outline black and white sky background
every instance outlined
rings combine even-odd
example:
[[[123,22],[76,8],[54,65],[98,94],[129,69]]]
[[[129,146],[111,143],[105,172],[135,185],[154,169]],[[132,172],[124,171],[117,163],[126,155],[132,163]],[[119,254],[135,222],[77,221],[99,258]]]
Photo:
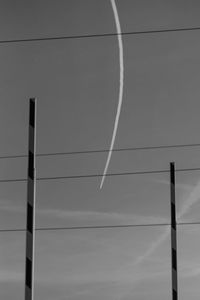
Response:
[[[28,126],[28,98],[38,97],[37,132],[37,153],[47,153],[103,149],[109,149],[118,101],[119,85],[119,53],[117,36],[0,44],[0,155],[27,154]],[[171,299],[170,238],[168,227],[148,227],[69,230],[63,231],[36,231],[35,300],[103,300],[145,300]],[[123,36],[124,62],[124,89],[122,109],[114,148],[200,143],[200,119],[200,31],[176,32]],[[85,178],[73,180],[41,181],[37,183],[36,227],[84,226],[155,223],[170,223],[169,173],[159,174],[108,177],[100,191],[100,178]],[[115,21],[110,0],[45,0],[29,1],[0,0],[0,40],[24,39],[109,33],[116,33]],[[200,3],[196,0],[116,0],[122,32],[195,27],[199,26]],[[119,152],[114,152],[109,167],[109,173],[169,169],[169,161],[175,161],[177,168],[191,168],[200,167],[200,147]],[[25,232],[0,232],[0,298],[6,300],[22,300],[24,295]],[[178,250],[179,294],[181,300],[199,300],[200,260],[199,225],[178,225]],[[108,153],[46,157],[37,157],[37,177],[64,176],[82,174],[102,174]],[[25,228],[26,209],[26,184],[22,182],[10,183],[0,183],[0,229]],[[200,171],[177,173],[177,210],[179,222],[200,221]],[[25,178],[27,173],[27,159],[14,159],[0,160],[0,178]]]

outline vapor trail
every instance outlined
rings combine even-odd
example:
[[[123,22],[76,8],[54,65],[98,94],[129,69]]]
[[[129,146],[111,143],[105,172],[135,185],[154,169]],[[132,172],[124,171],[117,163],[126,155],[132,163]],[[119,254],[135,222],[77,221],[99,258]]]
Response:
[[[116,5],[115,0],[110,0],[111,2],[112,7],[114,15],[116,26],[118,38],[119,52],[119,59],[120,71],[119,86],[119,90],[118,105],[115,119],[113,132],[109,150],[102,178],[101,180],[100,189],[102,188],[109,165],[111,158],[115,141],[117,132],[118,126],[121,110],[123,98],[123,94],[124,76],[124,68],[123,49],[123,45],[121,31],[121,27],[119,19],[119,17]]]
[[[180,218],[187,213],[193,204],[197,203],[200,199],[200,180],[196,185],[194,189],[192,191],[189,197],[185,202],[182,207],[180,211],[177,215],[177,218]]]
[[[153,242],[147,250],[140,256],[139,256],[133,264],[133,266],[137,266],[139,265],[151,255],[155,252],[158,247],[167,239],[170,233],[170,229],[168,228],[166,228],[162,234],[161,234],[157,240]],[[197,203],[200,199],[200,181],[199,181],[193,190],[188,198],[183,205],[179,213],[177,214],[177,218],[179,218],[186,214],[189,210],[193,204]]]
[[[168,227],[166,228],[165,228],[164,232],[160,235],[158,239],[152,243],[148,249],[143,254],[137,258],[133,264],[133,266],[136,266],[140,264],[146,259],[153,254],[158,247],[166,240],[170,233],[170,228]]]

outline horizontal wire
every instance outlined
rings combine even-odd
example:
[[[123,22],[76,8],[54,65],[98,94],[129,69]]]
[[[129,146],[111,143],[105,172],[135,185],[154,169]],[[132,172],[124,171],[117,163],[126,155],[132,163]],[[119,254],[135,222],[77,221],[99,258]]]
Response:
[[[47,177],[40,177],[36,178],[37,181],[55,180],[70,179],[74,179],[89,178],[93,178],[102,177],[102,174],[90,174],[86,175],[81,175],[65,176]],[[109,173],[104,176],[118,176],[135,175],[152,174],[156,174],[169,172],[169,170],[163,170],[159,171],[153,171],[137,172],[133,172],[115,173]],[[25,178],[21,178],[17,179],[2,179],[1,178],[0,183],[19,182],[25,182],[28,180]]]
[[[137,227],[154,226],[166,226],[171,224],[166,224],[162,223],[164,224],[136,224],[118,225],[109,225],[85,226],[81,226],[63,227],[51,227],[37,228],[34,230],[39,231],[46,231],[63,230],[72,230],[89,229],[96,229],[113,228],[122,228]],[[25,229],[1,229],[0,232],[15,231],[21,231],[23,232],[27,230]]]
[[[69,179],[73,179],[92,178],[96,178],[104,176],[102,174],[89,174],[87,175],[79,175],[65,176],[45,177],[40,177],[36,178],[37,181],[56,180]],[[169,170],[152,170],[148,171],[144,171],[130,172],[112,173],[108,173],[105,175],[106,177],[123,176],[138,175],[153,174],[157,174],[168,173],[171,171]],[[17,179],[2,179],[1,178],[0,183],[19,182],[25,182],[28,180],[25,178],[21,178]],[[190,168],[176,169],[175,172],[185,172],[196,171],[200,171],[200,167],[196,168]]]
[[[66,179],[73,179],[90,178],[96,178],[104,176],[101,174],[89,174],[87,175],[78,175],[70,176],[46,177],[40,177],[36,180],[42,181],[43,180],[49,180]],[[137,175],[150,174],[165,173],[170,171],[168,170],[163,170],[157,171],[151,170],[153,171],[145,171],[131,172],[113,173],[107,173],[105,176],[107,177],[122,176]]]
[[[189,27],[185,28],[179,28],[165,29],[149,30],[137,31],[123,32],[119,34],[120,33],[110,33],[94,34],[74,35],[63,36],[53,37],[30,38],[24,39],[16,39],[4,40],[0,40],[0,44],[19,43],[32,42],[49,41],[60,40],[77,39],[90,38],[107,37],[111,37],[121,35],[123,36],[134,35],[153,34],[162,33],[178,32],[195,31],[200,30],[200,27]]]
[[[153,146],[137,147],[133,147],[121,148],[113,149],[113,152],[134,151],[143,150],[152,150],[161,149],[180,148],[185,148],[196,147],[200,147],[200,143],[195,143],[191,144],[183,144],[165,145]],[[36,157],[55,156],[72,155],[87,154],[100,153],[104,153],[109,152],[109,149],[98,149],[96,150],[89,150],[77,151],[61,152],[49,153],[45,153],[37,154]],[[26,158],[29,156],[27,155],[9,155],[5,156],[0,156],[0,159],[9,159],[22,158]]]
[[[55,227],[45,227],[35,228],[35,231],[44,231],[71,230],[93,229],[105,229],[120,228],[124,228],[143,227],[154,227],[167,226],[171,226],[171,224],[169,223],[151,223],[147,224],[136,224],[116,225],[106,225],[86,226],[81,226]],[[0,229],[0,232],[24,232],[27,230],[23,228],[19,228],[17,229]],[[200,225],[200,222],[179,222],[181,223],[177,223],[175,224],[179,226],[186,225]]]

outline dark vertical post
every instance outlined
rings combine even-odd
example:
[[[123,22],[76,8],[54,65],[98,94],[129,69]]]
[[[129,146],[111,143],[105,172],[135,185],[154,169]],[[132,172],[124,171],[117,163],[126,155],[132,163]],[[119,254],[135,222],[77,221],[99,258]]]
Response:
[[[175,163],[171,162],[170,165],[170,181],[171,201],[171,253],[172,273],[172,300],[178,300],[178,291],[177,272],[177,244],[176,225],[176,212],[175,193]]]
[[[26,250],[25,273],[25,300],[33,300],[34,269],[34,254],[35,232],[35,188],[36,184],[35,169],[36,145],[36,99],[32,98],[31,97],[29,105],[29,130],[28,153],[28,170],[27,193],[27,212],[26,235]]]

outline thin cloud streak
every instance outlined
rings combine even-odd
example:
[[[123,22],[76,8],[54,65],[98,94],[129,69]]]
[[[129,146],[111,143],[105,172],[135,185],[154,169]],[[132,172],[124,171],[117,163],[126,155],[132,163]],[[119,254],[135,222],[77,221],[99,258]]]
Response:
[[[169,228],[166,228],[165,230],[156,241],[154,241],[143,255],[139,256],[133,264],[134,266],[138,266],[139,265],[155,252],[158,247],[167,239],[170,233],[170,232]],[[188,198],[185,202],[180,211],[177,215],[178,218],[180,218],[188,212],[192,205],[198,202],[200,198],[200,181],[199,181],[196,186],[193,190]]]
[[[200,197],[200,181],[199,181],[196,186],[192,191],[189,198],[186,200],[177,216],[178,219],[182,217],[184,215],[190,210],[191,206],[199,201]]]
[[[138,215],[130,213],[107,212],[99,211],[89,211],[77,210],[47,209],[43,208],[38,210],[37,214],[42,216],[43,219],[45,215],[47,217],[52,217],[66,220],[66,218],[68,218],[76,220],[83,220],[88,221],[92,220],[97,221],[104,221],[102,222],[109,221],[123,222],[128,222],[131,224],[143,224],[166,223],[167,219],[162,217],[156,216],[152,216]]]
[[[5,270],[5,269],[0,272],[0,283],[11,282],[22,282],[24,279],[24,274],[23,272],[19,272],[12,270]]]
[[[100,189],[102,188],[105,180],[105,177],[107,173],[111,158],[116,137],[119,121],[121,110],[123,98],[124,75],[124,66],[123,49],[123,45],[121,31],[121,27],[118,13],[116,5],[115,0],[111,0],[111,3],[114,15],[116,26],[118,36],[119,54],[120,73],[119,86],[119,97],[117,111],[115,119],[114,127],[110,146],[103,174],[100,185]]]
[[[168,227],[166,228],[165,229],[165,230],[155,242],[151,244],[148,250],[142,255],[137,258],[133,264],[133,266],[136,266],[140,264],[146,259],[153,254],[158,247],[166,240],[170,233],[170,228]]]

